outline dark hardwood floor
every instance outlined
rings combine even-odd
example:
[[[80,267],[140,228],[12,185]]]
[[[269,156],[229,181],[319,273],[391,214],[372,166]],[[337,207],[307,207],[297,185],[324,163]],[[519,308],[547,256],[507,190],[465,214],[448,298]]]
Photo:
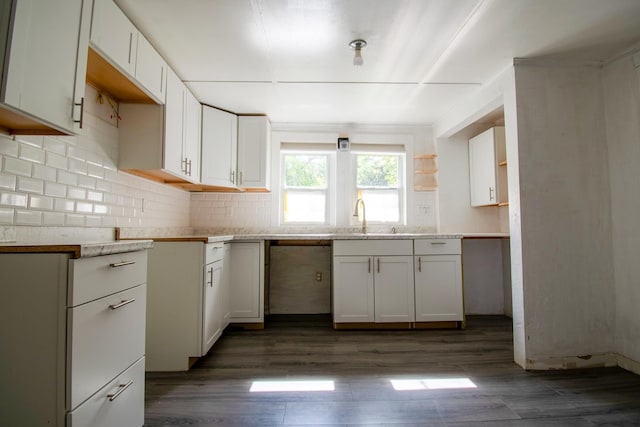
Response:
[[[227,331],[208,355],[201,360],[187,373],[147,373],[145,420],[147,426],[480,426],[640,426],[640,377],[618,368],[563,371],[526,372],[512,362],[511,319],[498,316],[469,317],[466,330],[376,331],[332,331],[329,317],[316,316],[286,317],[271,319],[264,331]],[[249,392],[255,381],[293,381],[297,386],[302,381],[334,381],[334,391],[301,391]],[[453,385],[467,388],[437,388],[447,379],[457,379]],[[405,380],[401,385],[411,390],[396,390],[390,380]]]

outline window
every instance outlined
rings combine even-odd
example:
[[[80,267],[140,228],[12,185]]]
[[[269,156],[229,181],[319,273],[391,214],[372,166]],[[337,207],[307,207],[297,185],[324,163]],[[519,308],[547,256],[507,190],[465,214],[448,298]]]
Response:
[[[402,191],[404,155],[395,153],[354,153],[355,173],[355,183],[356,199],[360,198],[364,200],[366,206],[367,222],[400,223],[403,217],[403,198]]]
[[[282,224],[324,224],[328,223],[329,189],[329,154],[325,153],[293,152],[282,152]]]

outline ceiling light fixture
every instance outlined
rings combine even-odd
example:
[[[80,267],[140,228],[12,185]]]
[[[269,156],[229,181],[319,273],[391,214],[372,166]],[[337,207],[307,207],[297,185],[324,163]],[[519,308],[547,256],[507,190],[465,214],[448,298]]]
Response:
[[[353,65],[355,66],[359,66],[363,65],[363,59],[361,53],[362,48],[366,47],[368,43],[364,40],[360,39],[357,39],[352,41],[349,44],[350,47],[355,50],[355,55],[353,61]]]

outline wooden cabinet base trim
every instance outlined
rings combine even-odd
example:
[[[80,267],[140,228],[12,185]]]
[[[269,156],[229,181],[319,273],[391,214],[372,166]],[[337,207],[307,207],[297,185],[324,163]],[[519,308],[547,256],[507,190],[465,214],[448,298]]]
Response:
[[[229,327],[234,328],[238,328],[246,330],[263,330],[264,328],[264,323],[262,322],[259,322],[255,323],[230,323]]]
[[[379,330],[409,329],[413,328],[411,322],[380,323],[368,322],[339,323],[334,322],[333,327],[336,330],[362,329]]]
[[[462,322],[458,321],[438,321],[434,322],[414,322],[414,329],[462,329],[463,327]]]

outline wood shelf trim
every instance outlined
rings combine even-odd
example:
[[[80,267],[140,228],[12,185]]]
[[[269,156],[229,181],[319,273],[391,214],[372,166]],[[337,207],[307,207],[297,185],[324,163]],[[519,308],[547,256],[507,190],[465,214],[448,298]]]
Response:
[[[502,207],[509,206],[509,202],[500,202],[499,204],[498,202],[498,207]]]
[[[414,170],[414,174],[434,174],[438,172],[438,169],[426,169],[422,170]]]
[[[507,166],[507,162],[506,160],[504,161],[499,162],[499,164],[497,165],[502,166]]]
[[[414,159],[418,160],[422,160],[433,159],[437,158],[437,154],[435,153],[432,153],[428,154],[415,155],[414,158]]]

